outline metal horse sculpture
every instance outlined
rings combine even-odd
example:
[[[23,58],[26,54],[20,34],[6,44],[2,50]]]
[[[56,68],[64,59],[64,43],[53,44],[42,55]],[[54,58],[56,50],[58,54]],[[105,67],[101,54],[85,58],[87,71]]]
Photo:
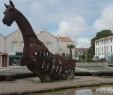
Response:
[[[10,5],[8,5],[4,4],[6,8],[6,10],[4,12],[4,18],[2,19],[3,23],[7,25],[7,26],[11,26],[11,24],[15,21],[20,29],[23,37],[24,42],[23,55],[21,62],[21,64],[26,65],[30,71],[31,71],[39,77],[42,82],[44,82],[54,80],[68,79],[72,79],[74,78],[75,66],[75,61],[71,60],[73,59],[67,59],[69,60],[64,59],[64,58],[57,54],[53,55],[54,54],[50,53],[46,46],[38,39],[32,28],[30,24],[23,14],[16,9],[12,1],[9,1]]]

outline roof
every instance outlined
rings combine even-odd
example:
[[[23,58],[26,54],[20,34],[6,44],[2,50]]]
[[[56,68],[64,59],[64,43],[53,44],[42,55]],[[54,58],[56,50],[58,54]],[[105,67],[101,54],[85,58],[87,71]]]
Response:
[[[61,37],[56,37],[50,33],[46,30],[37,30],[35,29],[34,31],[36,35],[41,35],[42,33],[46,33],[52,36],[57,39],[60,39],[62,43],[63,42],[73,42],[70,37],[63,37],[59,36]],[[6,36],[7,37],[19,31],[20,33],[20,29],[17,29],[17,30],[13,32]]]
[[[19,28],[18,29],[11,33],[6,36],[7,37],[11,35],[12,35],[17,32],[21,32]],[[35,29],[34,31],[36,35],[38,35],[43,31]]]
[[[4,38],[5,36],[4,37],[1,33],[0,36]]]
[[[113,38],[113,35],[110,35],[110,36],[99,38],[101,39],[94,40],[97,41],[101,41],[102,40],[109,39]]]
[[[62,42],[73,42],[70,37],[59,37],[59,38],[61,41]]]
[[[56,37],[47,31],[40,31],[40,33],[36,35],[41,35],[42,33],[46,33],[52,36],[57,39],[57,37]]]
[[[86,51],[90,48],[75,48],[76,53],[77,52]]]
[[[16,30],[15,31],[11,33],[4,37],[7,37],[14,34],[15,33],[21,30],[18,29]]]

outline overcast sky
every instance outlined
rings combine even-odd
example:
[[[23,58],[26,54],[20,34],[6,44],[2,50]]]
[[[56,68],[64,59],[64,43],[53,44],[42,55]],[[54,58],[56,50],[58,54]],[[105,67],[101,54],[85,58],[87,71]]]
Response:
[[[113,30],[113,0],[12,0],[14,3],[17,9],[21,11],[27,18],[30,22],[34,29],[48,29],[46,30],[56,36],[59,35],[64,36],[68,36],[72,38],[77,43],[77,47],[89,47],[90,45],[90,39],[95,36],[97,32],[101,31],[103,29],[109,29]],[[3,11],[5,10],[4,3],[5,3],[9,4],[9,0],[0,0],[0,20],[1,18],[0,25],[0,34],[4,35],[4,36],[9,34],[15,31],[18,27],[14,22],[11,27],[6,27],[8,26],[3,25],[2,21],[3,15]]]

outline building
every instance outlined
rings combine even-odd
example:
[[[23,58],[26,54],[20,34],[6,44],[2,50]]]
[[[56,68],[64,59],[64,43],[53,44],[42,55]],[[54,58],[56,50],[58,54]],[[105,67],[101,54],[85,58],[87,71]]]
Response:
[[[6,41],[4,36],[0,35],[0,67],[6,67],[8,62],[8,55],[5,51],[6,45]]]
[[[0,42],[2,45],[0,47],[0,53],[1,51],[0,55],[1,53],[0,57],[0,61],[1,65],[0,66],[20,65],[20,63],[22,55],[24,44],[22,35],[20,30],[18,28],[16,31],[10,34],[5,37],[1,35],[0,36]],[[61,37],[59,38],[54,36],[48,32],[46,31],[48,30],[35,30],[35,32],[39,40],[44,43],[47,48],[48,48],[51,53],[56,54],[54,53],[67,54],[65,55],[69,54],[69,50],[67,48],[67,44],[71,44],[72,42],[70,38],[68,37]],[[74,56],[74,53],[73,54]]]
[[[71,45],[71,44],[75,45],[75,42],[70,39],[72,38],[68,37],[60,37],[59,35],[58,40],[58,52],[62,55],[69,56],[70,55],[70,51],[67,47],[67,45]],[[75,48],[73,48],[72,51],[72,56],[74,60],[75,58]]]
[[[24,43],[23,44],[23,40],[20,30],[19,29],[14,32],[10,34],[5,37],[6,39],[6,47],[5,52],[8,53],[9,61],[7,65],[21,65],[18,63],[20,63],[22,55]]]
[[[2,35],[0,35],[0,52],[3,52],[4,54],[5,50],[5,37]]]
[[[40,31],[39,35],[38,33],[37,36],[41,42],[43,42],[46,47],[47,47],[49,51],[52,51],[50,52],[54,54],[57,53],[58,46],[57,48],[58,44],[57,40],[58,42],[57,37],[54,36],[45,30],[46,31]]]
[[[108,61],[111,60],[113,60],[113,35],[105,37],[99,39],[95,41],[95,54],[94,58],[97,59],[104,59]]]
[[[89,48],[75,48],[75,52],[76,60],[82,60],[82,56],[84,56],[86,61],[87,59],[87,53]]]

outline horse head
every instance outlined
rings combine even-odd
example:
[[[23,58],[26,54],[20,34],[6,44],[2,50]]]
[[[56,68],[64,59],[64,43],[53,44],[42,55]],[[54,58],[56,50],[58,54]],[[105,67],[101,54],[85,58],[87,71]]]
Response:
[[[3,12],[4,16],[2,20],[4,24],[8,25],[6,26],[12,26],[10,25],[14,22],[15,10],[16,9],[12,1],[9,1],[10,5],[4,4],[6,8],[7,9]]]

